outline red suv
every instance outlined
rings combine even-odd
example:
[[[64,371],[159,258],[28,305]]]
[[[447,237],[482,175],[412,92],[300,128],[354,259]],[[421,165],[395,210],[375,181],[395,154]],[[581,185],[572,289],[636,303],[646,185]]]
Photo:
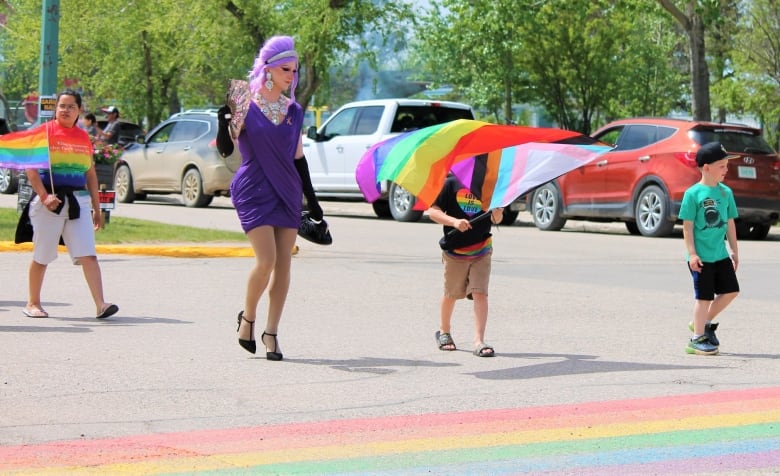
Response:
[[[741,125],[658,118],[632,118],[613,122],[596,131],[592,136],[599,141],[614,146],[613,150],[590,163],[536,189],[529,197],[529,206],[536,226],[543,230],[560,230],[568,219],[596,221],[624,221],[629,233],[647,236],[664,236],[671,233],[675,225],[684,191],[701,178],[694,156],[701,145],[713,141],[720,141],[730,154],[737,154],[739,158],[731,160],[725,183],[733,190],[739,214],[736,224],[739,239],[764,239],[780,216],[780,160],[777,153],[765,141],[759,129]]]

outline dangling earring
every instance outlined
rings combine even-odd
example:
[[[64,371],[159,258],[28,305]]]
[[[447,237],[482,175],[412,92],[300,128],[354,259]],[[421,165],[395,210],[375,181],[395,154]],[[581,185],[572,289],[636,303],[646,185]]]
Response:
[[[273,88],[274,84],[272,80],[272,76],[269,70],[266,73],[266,80],[265,85],[266,89],[270,91]]]

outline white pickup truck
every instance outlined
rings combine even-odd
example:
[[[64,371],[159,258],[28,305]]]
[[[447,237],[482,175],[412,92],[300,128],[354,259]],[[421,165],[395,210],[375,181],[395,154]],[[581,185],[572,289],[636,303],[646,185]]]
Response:
[[[403,132],[460,119],[474,119],[474,113],[469,105],[453,102],[406,99],[381,99],[352,102],[340,107],[318,130],[313,126],[308,129],[303,145],[316,195],[322,197],[359,199],[363,198],[356,181],[355,172],[358,163],[362,156],[372,145]],[[382,198],[373,203],[373,208],[378,217],[392,217],[399,221],[418,221],[423,213],[413,209],[415,198],[404,189],[394,183],[382,184]],[[513,223],[517,217],[519,210],[505,209],[505,223]]]

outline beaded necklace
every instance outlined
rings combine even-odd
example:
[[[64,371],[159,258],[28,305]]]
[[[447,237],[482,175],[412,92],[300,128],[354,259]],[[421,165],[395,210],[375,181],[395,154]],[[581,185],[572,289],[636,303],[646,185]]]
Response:
[[[278,100],[270,102],[265,99],[262,95],[258,94],[255,98],[261,111],[274,125],[278,125],[283,120],[287,113],[288,105],[287,99],[282,95],[280,95]]]

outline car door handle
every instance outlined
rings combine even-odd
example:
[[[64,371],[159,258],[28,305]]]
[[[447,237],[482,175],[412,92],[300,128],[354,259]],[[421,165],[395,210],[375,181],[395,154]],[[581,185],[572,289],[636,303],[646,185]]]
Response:
[[[343,153],[344,149],[343,146],[338,146],[337,145],[336,150],[338,153]]]
[[[607,165],[608,164],[608,160],[604,159],[596,163],[597,168],[598,167],[602,167]]]
[[[187,151],[191,150],[191,146],[186,146],[182,149],[186,151]]]
[[[641,162],[645,162],[649,161],[651,157],[649,155],[646,155],[638,157],[638,160]]]

